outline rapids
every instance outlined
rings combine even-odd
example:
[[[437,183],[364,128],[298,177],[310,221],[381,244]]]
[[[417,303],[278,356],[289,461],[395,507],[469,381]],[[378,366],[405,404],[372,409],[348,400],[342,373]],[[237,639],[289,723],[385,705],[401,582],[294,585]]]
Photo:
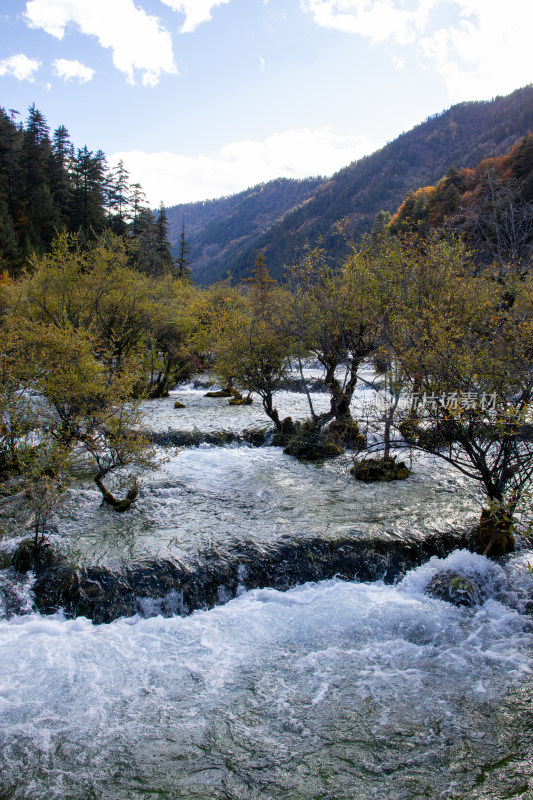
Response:
[[[530,619],[516,611],[529,580],[523,557],[505,569],[464,551],[456,551],[443,563],[484,577],[487,600],[475,609],[458,608],[423,595],[423,587],[441,563],[437,558],[407,574],[398,585],[364,584],[334,580],[300,586],[283,593],[269,589],[250,591],[222,606],[184,618],[122,619],[108,625],[93,626],[87,620],[29,615],[0,623],[0,716],[2,797],[30,800],[133,800],[137,798],[266,800],[464,798],[531,797],[516,791],[530,780],[532,732],[529,723],[533,631]]]
[[[331,540],[343,537],[425,538],[430,532],[447,530],[457,525],[476,521],[480,506],[473,483],[444,464],[419,455],[413,476],[403,483],[363,485],[355,483],[347,471],[352,464],[351,455],[323,464],[302,463],[283,453],[280,447],[222,446],[208,445],[168,450],[167,460],[158,471],[144,476],[137,507],[123,516],[101,506],[99,493],[92,481],[86,481],[65,502],[55,528],[63,548],[71,550],[75,560],[117,565],[124,560],[141,560],[148,557],[175,558],[185,562],[200,551],[219,550],[248,541],[263,544],[318,535]],[[187,386],[169,393],[171,397],[145,403],[146,426],[152,431],[169,434],[179,431],[232,432],[270,427],[257,397],[252,406],[231,407],[225,399],[204,398],[205,390]],[[280,415],[291,414],[295,420],[309,414],[304,395],[281,391],[279,399]],[[354,414],[363,412],[369,391],[363,389],[354,399]],[[326,394],[316,393],[312,396],[318,412],[327,408]],[[186,409],[174,410],[175,399],[185,402]]]
[[[185,616],[162,616],[146,601],[139,614],[96,626],[85,618],[67,619],[61,612],[43,617],[32,610],[32,574],[16,578],[12,569],[0,571],[0,699],[0,800],[380,800],[532,798],[531,723],[533,624],[528,610],[533,584],[525,550],[498,564],[460,549],[408,571],[393,584],[334,579],[298,585],[284,592],[268,587],[246,591],[216,607]],[[204,445],[171,452],[159,472],[146,475],[136,509],[121,516],[99,505],[97,490],[86,480],[72,491],[54,521],[54,543],[79,563],[117,565],[158,557],[192,562],[201,552],[235,553],[246,542],[262,547],[311,538],[424,542],[436,531],[475,520],[480,508],[472,483],[426,458],[417,459],[411,478],[395,485],[355,485],[348,475],[349,457],[321,465],[301,464],[274,447]],[[235,408],[203,397],[204,390],[189,386],[146,406],[147,425],[153,432],[239,430],[267,425],[258,405]],[[423,593],[437,570],[452,569],[482,585],[481,602],[473,608],[456,607]],[[287,394],[285,413],[305,417],[305,404]],[[174,399],[185,401],[187,409],[173,410]],[[364,406],[365,392],[355,401]]]

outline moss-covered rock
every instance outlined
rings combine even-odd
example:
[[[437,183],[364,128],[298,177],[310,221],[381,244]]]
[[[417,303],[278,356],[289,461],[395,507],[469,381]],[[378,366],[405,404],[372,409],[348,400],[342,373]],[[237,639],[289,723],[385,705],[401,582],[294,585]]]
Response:
[[[232,392],[223,389],[221,390],[213,391],[209,391],[203,396],[211,398],[228,398],[233,396]]]
[[[292,441],[282,452],[303,461],[319,461],[340,456],[344,453],[344,449],[339,445],[331,441],[310,442],[306,442],[302,440]]]
[[[203,396],[214,398],[242,398],[241,393],[232,386],[229,383],[225,388],[220,390],[214,391],[209,391]]]
[[[245,397],[240,396],[229,399],[229,405],[238,406],[246,405],[247,406],[253,404],[253,399],[250,394]]]
[[[287,437],[287,444],[283,452],[300,460],[309,461],[316,461],[333,458],[343,454],[344,450],[342,446],[325,435],[323,431],[311,420],[294,424],[291,419],[294,432]]]
[[[425,593],[429,596],[449,602],[457,606],[463,606],[472,607],[480,604],[482,597],[481,587],[472,579],[463,576],[456,572],[450,570],[446,570],[435,574],[426,587]]]
[[[356,463],[350,470],[355,479],[364,482],[390,482],[396,480],[404,480],[409,477],[410,471],[404,462],[398,461],[393,457],[388,456],[380,458],[367,458]]]
[[[97,623],[106,623],[118,618],[135,614],[190,614],[193,610],[210,608],[238,594],[242,586],[249,589],[267,586],[283,591],[308,581],[318,581],[337,576],[347,580],[371,581],[380,580],[391,583],[408,570],[436,555],[441,558],[465,544],[463,535],[456,532],[430,536],[425,540],[395,541],[375,539],[363,540],[357,536],[332,540],[317,537],[302,539],[298,538],[258,545],[240,542],[224,553],[208,552],[200,553],[198,559],[188,565],[165,559],[126,564],[116,571],[100,565],[75,567],[57,552],[55,563],[37,570],[33,587],[36,608],[42,613],[55,613],[60,607],[68,617],[83,615]]]
[[[19,572],[26,572],[33,568],[34,558],[34,551],[35,551],[33,538],[28,538],[19,543],[13,554],[11,561],[11,565]]]
[[[336,443],[356,451],[360,451],[366,449],[367,445],[366,437],[361,433],[357,422],[350,417],[333,420],[329,426],[328,432],[332,440]]]
[[[114,511],[118,513],[123,513],[131,508],[132,500],[126,498],[118,501],[113,507]]]
[[[181,402],[182,401],[176,400],[174,403],[174,408],[177,409],[182,409],[186,408],[186,405]]]
[[[275,432],[272,444],[276,446],[286,447],[290,439],[296,435],[300,425],[300,423],[295,423],[289,415],[281,421],[281,427]]]
[[[23,573],[37,568],[41,568],[51,562],[54,557],[53,549],[48,542],[42,542],[36,546],[35,541],[33,537],[29,537],[20,542],[13,553],[11,557],[10,565],[19,572]]]

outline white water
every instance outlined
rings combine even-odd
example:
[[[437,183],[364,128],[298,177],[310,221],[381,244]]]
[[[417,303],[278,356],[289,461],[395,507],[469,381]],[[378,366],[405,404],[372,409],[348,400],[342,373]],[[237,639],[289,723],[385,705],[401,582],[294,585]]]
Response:
[[[131,511],[122,515],[101,504],[101,496],[91,479],[73,487],[53,523],[61,546],[71,551],[74,559],[118,565],[121,561],[168,556],[186,561],[200,551],[219,550],[248,541],[264,543],[318,536],[329,539],[347,538],[421,538],[434,531],[447,531],[452,527],[475,521],[481,511],[476,486],[444,463],[424,456],[416,459],[412,477],[402,483],[365,485],[355,482],[349,473],[351,455],[323,464],[302,463],[282,453],[281,448],[240,446],[218,447],[204,445],[175,452],[170,449],[168,461],[156,472],[143,476],[139,500]],[[226,431],[239,432],[246,428],[268,427],[269,423],[257,398],[252,406],[230,407],[226,399],[205,398],[205,389],[180,388],[164,399],[144,403],[146,427],[164,434],[179,430]],[[303,419],[308,413],[305,395],[283,392],[279,393],[280,413]],[[354,415],[372,392],[362,387],[354,399]],[[327,394],[316,393],[312,397],[319,411],[327,409]],[[186,403],[187,409],[174,410],[174,401],[178,398]]]
[[[184,618],[123,619],[106,626],[29,614],[0,621],[0,800],[380,800],[530,798],[532,732],[529,717],[533,687],[531,618],[523,613],[533,580],[527,569],[527,554],[516,557],[503,569],[481,557],[459,551],[442,563],[437,559],[407,574],[398,586],[327,581],[282,593],[269,589],[247,592],[225,605]],[[386,485],[357,485],[348,476],[349,459],[319,465],[302,464],[272,448],[202,446],[174,454],[158,474],[147,475],[135,511],[121,516],[102,506],[90,481],[71,494],[57,519],[57,539],[85,558],[109,562],[169,554],[185,558],[203,549],[245,541],[270,542],[290,536],[420,537],[475,518],[479,511],[471,483],[427,458],[418,461],[408,481]],[[230,408],[225,401],[203,399],[203,391],[189,389],[147,406],[152,430],[237,430],[266,423],[259,406]],[[443,566],[482,581],[483,605],[473,609],[458,608],[423,595],[429,579]],[[24,612],[31,608],[31,575],[14,584],[10,573],[0,571],[0,594],[13,601]],[[287,396],[286,414],[306,416],[303,399]],[[177,397],[190,403],[185,411],[172,409]]]
[[[522,558],[506,571],[480,557],[459,551],[443,564],[483,578],[487,599],[481,607],[462,610],[423,595],[424,585],[442,564],[436,559],[407,575],[397,587],[330,581],[298,587],[284,594],[268,588],[249,592],[223,606],[185,618],[128,619],[97,627],[82,619],[23,617],[0,623],[0,716],[2,797],[32,800],[170,798],[260,798],[267,800],[326,798],[365,798],[473,797],[483,765],[518,749],[508,732],[510,717],[505,694],[531,679],[531,620],[506,604],[518,602],[531,581]]]
[[[199,430],[203,432],[210,432],[223,430],[237,432],[247,428],[269,428],[273,425],[264,412],[260,398],[255,394],[253,404],[248,406],[231,406],[226,398],[205,398],[206,388],[196,388],[191,384],[181,386],[170,392],[169,397],[147,402],[143,405],[147,429],[158,432]],[[280,418],[290,416],[295,420],[307,419],[310,415],[309,406],[306,394],[286,391],[280,391],[275,394],[274,404],[278,410]],[[361,418],[361,409],[376,399],[376,393],[361,383],[353,397],[352,410],[354,417]],[[325,392],[312,392],[311,397],[315,412],[319,414],[329,410],[329,395]],[[313,382],[323,377],[323,370],[305,369],[305,377]],[[375,374],[368,368],[361,373],[367,381],[371,381]],[[174,409],[174,403],[177,399],[187,407],[184,409]],[[214,389],[222,388],[217,384]]]

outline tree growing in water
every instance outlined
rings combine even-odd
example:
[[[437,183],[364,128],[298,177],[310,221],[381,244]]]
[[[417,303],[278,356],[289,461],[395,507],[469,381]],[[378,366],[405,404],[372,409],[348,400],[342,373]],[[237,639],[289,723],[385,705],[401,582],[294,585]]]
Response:
[[[33,259],[33,273],[4,289],[5,314],[2,320],[2,361],[5,379],[2,400],[6,428],[0,439],[4,486],[15,478],[15,485],[22,487],[42,524],[67,483],[74,457],[92,468],[95,482],[102,493],[103,500],[119,511],[128,509],[136,497],[137,479],[129,477],[130,485],[124,500],[116,499],[104,481],[129,469],[140,470],[155,466],[157,460],[154,447],[140,432],[141,415],[140,401],[133,396],[143,367],[142,351],[146,334],[146,278],[127,269],[127,252],[121,241],[102,242],[94,252],[81,249],[77,238],[63,234],[57,241],[50,255]],[[29,393],[38,399],[28,402]]]
[[[516,300],[511,308],[501,301],[502,287],[488,275],[478,274],[464,245],[460,240],[443,238],[435,235],[421,242],[384,237],[372,257],[378,270],[386,269],[389,279],[387,290],[389,307],[387,335],[391,358],[401,365],[413,398],[400,430],[409,444],[439,457],[476,482],[484,494],[487,505],[473,534],[475,549],[488,554],[504,551],[513,545],[511,531],[515,511],[533,477],[533,430],[530,414],[533,392],[531,357],[533,350],[533,321],[530,281],[522,282],[516,288]]]

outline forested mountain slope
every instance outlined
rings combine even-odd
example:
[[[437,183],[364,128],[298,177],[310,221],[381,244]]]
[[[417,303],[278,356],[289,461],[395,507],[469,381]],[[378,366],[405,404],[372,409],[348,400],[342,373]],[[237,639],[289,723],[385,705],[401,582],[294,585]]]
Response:
[[[278,192],[288,188],[285,181],[276,181],[222,201],[211,201],[215,209],[220,202],[220,213],[203,223],[197,203],[168,210],[169,218],[177,221],[172,241],[176,240],[176,232],[183,219],[191,247],[191,266],[194,279],[200,283],[210,283],[230,273],[235,280],[248,276],[253,269],[257,250],[264,254],[266,266],[275,277],[282,273],[284,264],[293,261],[306,240],[313,242],[322,235],[327,251],[334,256],[341,256],[347,248],[343,238],[335,234],[335,222],[345,218],[349,236],[356,240],[371,229],[376,214],[381,210],[395,211],[408,192],[438,181],[452,165],[459,169],[475,167],[482,159],[507,153],[514,143],[533,130],[533,86],[527,86],[505,97],[498,97],[491,101],[461,103],[440,114],[433,116],[376,152],[350,165],[316,186],[308,200],[302,194],[294,204],[296,209],[277,201]],[[281,211],[274,221],[277,207]]]
[[[216,278],[225,276],[237,253],[250,250],[253,254],[253,241],[288,211],[302,204],[312,197],[324,178],[311,178],[304,180],[292,180],[283,178],[260,184],[234,195],[218,199],[174,206],[167,209],[169,232],[171,242],[177,242],[184,226],[187,242],[190,248],[189,258],[193,269],[194,280],[200,283],[209,283]],[[217,276],[212,277],[213,270]]]
[[[515,144],[507,154],[484,159],[474,168],[457,169],[451,166],[435,186],[424,186],[415,191],[410,191],[388,224],[389,232],[424,238],[435,229],[461,233],[466,240],[479,267],[491,267],[496,269],[495,277],[501,283],[506,273],[523,277],[530,271],[533,251],[533,134],[529,134]]]

